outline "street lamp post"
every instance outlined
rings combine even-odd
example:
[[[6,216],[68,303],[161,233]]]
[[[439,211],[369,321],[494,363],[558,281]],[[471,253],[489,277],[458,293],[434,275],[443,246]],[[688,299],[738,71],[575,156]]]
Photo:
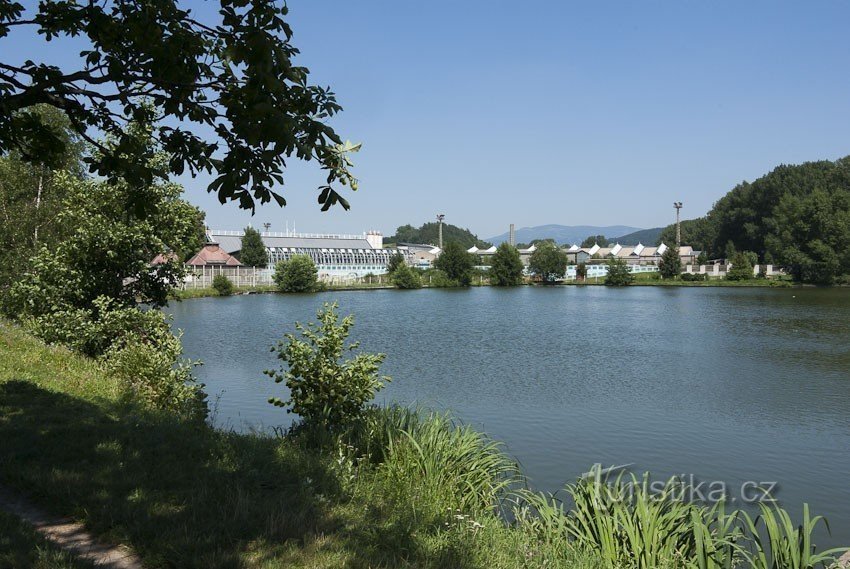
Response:
[[[681,242],[680,217],[680,211],[683,205],[682,202],[674,202],[674,207],[676,210],[676,245],[679,250]]]
[[[442,251],[443,245],[442,230],[442,226],[445,214],[437,214],[438,226],[438,246]]]

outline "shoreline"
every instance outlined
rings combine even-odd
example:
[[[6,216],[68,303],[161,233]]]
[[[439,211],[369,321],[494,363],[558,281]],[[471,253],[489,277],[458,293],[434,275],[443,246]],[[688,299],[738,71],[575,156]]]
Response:
[[[500,288],[516,288],[526,286],[538,287],[609,286],[613,288],[626,288],[630,286],[643,287],[666,287],[741,288],[846,288],[847,285],[836,284],[832,285],[814,285],[794,282],[787,280],[771,280],[729,281],[719,279],[712,281],[651,281],[647,280],[637,281],[629,285],[619,286],[606,285],[602,279],[598,282],[588,281],[581,282],[573,281],[566,281],[552,284],[526,283],[512,287],[496,287]],[[211,287],[204,288],[177,290],[172,294],[172,299],[177,301],[222,296]],[[330,286],[314,292],[388,290],[402,290],[392,285],[356,285]],[[290,294],[281,292],[272,286],[262,286],[258,287],[242,287],[235,289],[231,296],[262,294]],[[461,288],[471,288],[490,287],[494,285],[480,283],[471,285],[467,287],[431,287],[424,284],[420,289]]]

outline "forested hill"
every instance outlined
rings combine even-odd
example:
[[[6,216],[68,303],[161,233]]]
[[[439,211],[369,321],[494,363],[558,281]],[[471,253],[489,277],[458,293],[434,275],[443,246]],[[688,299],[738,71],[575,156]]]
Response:
[[[682,225],[682,242],[708,252],[709,258],[729,258],[734,251],[750,251],[757,254],[760,261],[788,266],[797,279],[809,282],[830,283],[840,276],[850,274],[850,156],[834,161],[809,162],[798,165],[783,165],[751,183],[744,181],[718,201],[705,217],[684,221]],[[675,225],[669,225],[661,233],[661,240],[669,243],[675,241]]]
[[[424,223],[421,227],[416,228],[409,224],[398,227],[395,234],[384,239],[385,243],[411,243],[438,244],[438,222]],[[453,225],[444,223],[442,227],[444,244],[450,241],[457,241],[467,249],[474,245],[480,248],[490,248],[491,243],[483,241],[470,231]]]

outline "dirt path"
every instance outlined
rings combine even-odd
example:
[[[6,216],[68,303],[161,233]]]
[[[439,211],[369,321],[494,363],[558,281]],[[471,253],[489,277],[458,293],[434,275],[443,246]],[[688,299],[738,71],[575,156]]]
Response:
[[[16,494],[0,485],[0,508],[19,517],[31,525],[50,542],[81,559],[89,562],[100,568],[117,569],[143,569],[143,565],[137,556],[128,547],[108,545],[98,542],[81,524],[68,519],[50,515],[32,505]]]

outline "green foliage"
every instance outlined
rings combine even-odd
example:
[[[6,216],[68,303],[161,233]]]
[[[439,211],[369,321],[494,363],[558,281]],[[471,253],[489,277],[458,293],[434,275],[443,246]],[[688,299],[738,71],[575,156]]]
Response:
[[[435,222],[428,222],[417,228],[409,224],[398,227],[395,234],[385,240],[389,243],[424,243],[438,245],[439,224]],[[442,232],[444,245],[451,241],[457,241],[466,249],[476,246],[480,248],[489,248],[491,244],[480,239],[468,230],[443,222]]]
[[[57,173],[62,171],[71,176],[80,178],[83,174],[82,158],[84,150],[70,127],[67,117],[60,111],[45,105],[38,105],[30,109],[64,146],[65,151],[52,157],[39,153],[36,148],[27,152],[31,159],[24,159],[19,150],[0,157],[0,296],[4,296],[14,280],[29,268],[29,260],[42,245],[54,249],[68,233],[68,229],[59,223],[57,217],[62,207],[63,194],[54,182]]]
[[[277,356],[284,364],[279,370],[265,372],[277,383],[285,382],[290,394],[286,402],[274,397],[268,401],[277,406],[288,406],[287,411],[297,413],[307,425],[322,425],[332,430],[341,428],[361,418],[367,404],[390,378],[378,376],[379,367],[385,358],[384,354],[359,353],[351,359],[343,360],[343,354],[358,349],[359,343],[345,344],[355,319],[350,315],[339,321],[336,304],[326,304],[317,313],[318,326],[310,322],[307,326],[297,323],[296,328],[301,337],[289,333],[274,349]]]
[[[338,202],[347,210],[349,204],[330,186],[335,182],[357,189],[357,180],[349,173],[349,154],[360,147],[342,141],[326,121],[342,109],[329,89],[308,84],[308,70],[294,63],[298,50],[291,43],[292,31],[286,20],[288,9],[284,3],[222,0],[213,20],[200,23],[190,11],[191,3],[167,0],[151,3],[104,2],[88,4],[82,9],[74,2],[43,2],[26,9],[17,2],[1,1],[0,40],[7,43],[0,53],[14,53],[10,28],[28,30],[74,51],[81,40],[87,48],[74,63],[61,67],[38,61],[19,65],[9,57],[4,58],[0,79],[4,98],[0,110],[0,153],[20,152],[26,160],[36,162],[62,154],[68,146],[31,106],[41,102],[66,111],[74,129],[98,151],[87,157],[90,170],[112,182],[121,178],[133,189],[150,186],[157,176],[209,170],[215,176],[209,188],[223,202],[236,200],[243,209],[254,209],[255,201],[285,203],[285,198],[271,188],[283,185],[286,159],[316,160],[327,173],[327,185],[320,186],[319,201],[325,210]],[[130,121],[151,124],[154,136],[172,156],[165,164],[153,165],[150,152],[125,130]],[[134,209],[151,211],[142,194],[132,194]],[[90,132],[105,133],[115,144],[105,144],[93,139]]]
[[[673,478],[660,487],[650,482],[648,472],[639,480],[634,474],[602,477],[598,468],[566,488],[574,506],[571,511],[565,510],[563,503],[550,496],[524,491],[520,492],[525,508],[519,511],[519,524],[532,528],[542,540],[557,539],[568,535],[573,547],[598,554],[605,567],[632,567],[638,569],[654,569],[660,567],[686,567],[696,569],[723,569],[746,566],[762,569],[828,567],[845,548],[835,549],[816,554],[811,540],[814,529],[823,518],[809,516],[808,507],[804,505],[802,524],[794,525],[785,509],[760,503],[760,515],[755,519],[743,511],[728,512],[722,500],[710,507],[681,499],[689,492],[683,481]]]
[[[681,259],[679,253],[679,249],[675,247],[668,247],[661,256],[659,263],[659,271],[662,277],[666,279],[673,279],[678,278],[681,273],[682,268],[681,263]]]
[[[589,236],[582,241],[580,246],[584,248],[591,247],[596,244],[602,247],[604,247],[609,243],[605,236],[601,234],[593,236],[593,235]]]
[[[714,251],[714,246],[715,232],[709,219],[705,218],[699,218],[691,220],[685,220],[681,221],[680,225],[682,241],[682,245],[689,245],[698,250],[709,251]],[[676,243],[676,227],[674,223],[665,227],[661,232],[655,244],[658,245],[665,243],[669,245]]]
[[[696,262],[697,265],[699,266],[707,264],[708,260],[708,256],[704,250],[702,250],[697,257]]]
[[[585,280],[587,277],[587,267],[586,263],[582,262],[576,266],[576,276],[577,280]]]
[[[191,369],[198,364],[182,359],[182,346],[179,338],[167,328],[158,330],[157,336],[151,336],[147,330],[144,337],[137,334],[123,336],[121,343],[114,343],[105,353],[103,359],[107,372],[122,382],[133,399],[154,409],[169,411],[188,418],[205,418],[207,413],[206,395],[203,391],[203,385],[197,384]]]
[[[727,269],[726,279],[732,281],[751,280],[754,276],[754,269],[751,256],[746,253],[748,252],[737,252],[731,259],[731,268]]]
[[[611,257],[607,263],[608,269],[605,280],[605,285],[616,286],[626,286],[632,284],[635,279],[635,275],[630,271],[630,267],[624,259],[615,258]]]
[[[815,554],[815,547],[812,539],[815,528],[821,522],[826,523],[822,516],[811,517],[808,504],[803,504],[802,523],[795,524],[788,513],[777,505],[772,507],[764,503],[759,503],[759,514],[755,519],[746,512],[742,512],[746,530],[752,538],[752,548],[745,557],[753,569],[807,569],[819,566],[830,567],[835,560],[835,556],[845,551],[842,547]]]
[[[402,264],[393,271],[390,275],[391,280],[396,287],[400,289],[417,289],[422,287],[421,280],[418,271],[404,264]]]
[[[128,306],[138,301],[161,307],[167,302],[169,291],[184,278],[185,270],[181,261],[170,252],[181,250],[181,245],[195,237],[198,209],[181,199],[182,187],[172,183],[154,184],[144,188],[132,188],[123,181],[108,182],[81,179],[64,172],[57,172],[52,183],[63,196],[62,207],[56,222],[69,232],[60,245],[52,249],[43,246],[32,260],[30,270],[11,288],[6,309],[19,316],[37,316],[46,312],[68,308],[88,308],[96,297],[106,296]],[[131,205],[133,197],[144,193],[146,205],[153,211],[143,217],[137,215]],[[151,261],[159,254],[167,255],[167,262],[151,267]],[[166,158],[163,154],[157,154],[153,162],[164,162]]]
[[[401,252],[398,252],[390,256],[387,267],[387,272],[390,274],[394,273],[397,269],[403,266],[406,266],[406,262],[404,256]]]
[[[392,417],[394,422],[382,425],[383,429],[373,431],[385,442],[387,453],[384,464],[384,472],[390,485],[414,492],[436,519],[443,517],[446,511],[462,512],[466,514],[492,512],[511,487],[519,481],[519,468],[504,452],[501,444],[485,436],[466,425],[456,424],[448,414],[432,414],[421,416],[415,414],[411,416]],[[401,418],[401,426],[396,423]]]
[[[691,282],[708,281],[708,273],[681,273],[681,281]]]
[[[221,296],[229,296],[233,294],[235,287],[228,277],[222,274],[214,276],[212,283],[212,288]]]
[[[437,269],[429,269],[423,273],[421,279],[423,283],[433,288],[449,288],[462,286],[458,281],[450,279],[444,271]]]
[[[706,217],[682,223],[683,242],[706,252],[710,257],[731,259],[737,250],[754,251],[758,260],[788,267],[797,281],[830,284],[840,274],[850,272],[850,251],[846,245],[850,240],[850,156],[833,162],[828,161],[810,162],[799,165],[783,165],[751,183],[743,182],[718,201]],[[675,227],[670,225],[662,234],[662,239],[670,243]]]
[[[107,297],[100,297],[94,300],[90,308],[67,308],[24,318],[22,323],[26,329],[47,343],[63,345],[89,356],[97,356],[109,373],[120,381],[122,387],[132,399],[152,408],[171,411],[189,417],[203,417],[207,414],[203,386],[197,383],[191,372],[194,363],[182,359],[182,346],[179,338],[172,333],[168,317],[158,310],[144,310],[134,307],[126,307]]]
[[[279,290],[283,292],[307,292],[316,291],[318,284],[318,269],[310,257],[306,255],[295,255],[286,261],[281,261],[276,264],[273,279]]]
[[[531,254],[529,262],[529,270],[545,283],[550,284],[564,278],[568,260],[566,254],[552,242],[540,242],[536,247],[535,251]]]
[[[259,231],[249,226],[245,228],[243,236],[241,240],[241,248],[239,252],[239,259],[244,265],[252,267],[265,267],[268,262],[268,254]]]
[[[458,241],[449,241],[440,254],[434,262],[434,267],[443,272],[451,280],[457,283],[461,286],[469,286],[471,279],[471,273],[475,263],[474,256],[466,251],[466,250]]]
[[[507,242],[503,242],[498,247],[491,260],[491,266],[489,274],[492,284],[496,286],[515,286],[523,283],[523,272],[524,266],[521,260],[518,250]]]

